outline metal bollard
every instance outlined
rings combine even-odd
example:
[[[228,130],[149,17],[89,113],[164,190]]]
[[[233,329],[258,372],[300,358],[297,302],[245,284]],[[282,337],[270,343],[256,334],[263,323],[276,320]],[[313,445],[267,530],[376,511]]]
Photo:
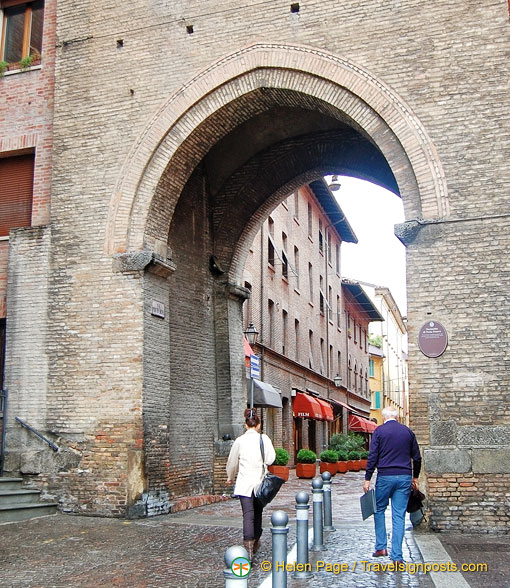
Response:
[[[248,588],[248,578],[252,564],[249,564],[248,553],[243,546],[232,546],[226,550],[224,557],[226,568],[223,572],[225,581],[224,588]],[[239,562],[235,562],[239,567],[235,571],[231,568],[235,561],[240,558],[241,558]]]
[[[288,515],[283,511],[275,511],[271,517],[271,522],[273,526],[271,529],[272,537],[272,588],[287,588],[287,573],[286,569],[287,559],[287,537],[289,530],[287,525],[288,521]]]
[[[309,500],[309,494],[303,491],[296,493],[296,529],[297,547],[296,570],[293,574],[293,578],[308,578],[313,576],[309,562],[308,535],[308,522]]]
[[[323,493],[324,515],[324,531],[334,531],[336,530],[332,523],[332,507],[331,484],[331,476],[330,472],[324,471],[321,476],[323,481]]]
[[[323,512],[322,514],[323,506],[323,481],[321,477],[315,477],[312,482],[313,517],[313,543],[311,549],[313,551],[317,551],[325,549],[323,541]]]

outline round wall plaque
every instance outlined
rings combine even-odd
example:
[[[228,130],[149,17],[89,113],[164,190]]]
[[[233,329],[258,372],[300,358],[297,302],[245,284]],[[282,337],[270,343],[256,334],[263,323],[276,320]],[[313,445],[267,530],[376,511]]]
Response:
[[[431,320],[424,324],[419,331],[418,342],[419,347],[423,354],[428,357],[435,358],[441,356],[446,349],[448,342],[448,337],[445,327],[439,322]]]

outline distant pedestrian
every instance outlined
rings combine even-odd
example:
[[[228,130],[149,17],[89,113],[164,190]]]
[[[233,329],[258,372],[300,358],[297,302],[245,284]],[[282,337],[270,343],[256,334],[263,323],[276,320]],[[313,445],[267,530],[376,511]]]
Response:
[[[382,410],[384,423],[378,427],[373,434],[363,487],[364,493],[370,489],[370,480],[377,467],[377,475],[375,491],[376,497],[376,512],[374,516],[376,543],[373,557],[387,556],[387,537],[385,521],[385,511],[391,497],[392,519],[391,558],[394,563],[403,563],[402,545],[405,527],[405,515],[411,488],[418,489],[418,478],[421,467],[421,458],[418,444],[414,433],[408,427],[397,422],[398,413],[395,409],[388,407]]]
[[[255,497],[254,492],[261,482],[264,475],[264,471],[260,443],[260,438],[262,437],[264,448],[265,466],[273,463],[275,459],[275,450],[269,437],[261,432],[261,421],[254,408],[244,411],[246,432],[235,440],[230,452],[226,467],[227,473],[227,484],[231,485],[237,474],[233,495],[240,498],[243,515],[243,532],[244,546],[248,552],[250,561],[259,548],[262,531],[262,517],[263,507]]]

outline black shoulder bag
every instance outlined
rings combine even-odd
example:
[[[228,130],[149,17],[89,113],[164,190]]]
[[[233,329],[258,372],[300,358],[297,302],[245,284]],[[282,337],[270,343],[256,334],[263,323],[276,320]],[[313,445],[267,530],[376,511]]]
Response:
[[[273,500],[284,482],[283,479],[266,471],[263,440],[260,434],[260,446],[262,458],[262,464],[264,472],[264,476],[261,483],[255,492],[255,496],[259,503],[264,507]]]

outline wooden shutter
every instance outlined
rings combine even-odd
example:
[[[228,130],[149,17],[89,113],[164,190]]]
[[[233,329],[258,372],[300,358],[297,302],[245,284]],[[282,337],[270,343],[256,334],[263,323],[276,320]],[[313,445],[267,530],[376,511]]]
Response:
[[[7,236],[11,228],[31,226],[34,161],[34,154],[0,158],[0,236]]]

